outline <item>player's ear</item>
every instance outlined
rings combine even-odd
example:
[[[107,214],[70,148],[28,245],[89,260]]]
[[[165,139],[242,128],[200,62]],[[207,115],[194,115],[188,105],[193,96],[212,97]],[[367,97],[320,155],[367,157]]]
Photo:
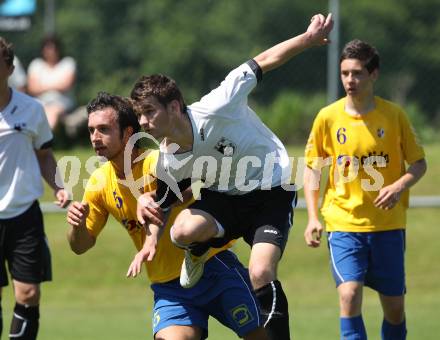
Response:
[[[9,66],[8,71],[8,76],[11,76],[14,71],[15,67],[15,65],[11,64],[13,65]]]
[[[129,126],[125,128],[123,138],[124,142],[127,143],[129,139],[133,134],[134,131],[132,126]]]
[[[178,114],[181,113],[180,104],[178,100],[174,99],[167,105],[169,110],[174,114]]]
[[[373,81],[376,81],[378,79],[379,75],[379,69],[378,68],[374,69],[371,73],[371,77]]]

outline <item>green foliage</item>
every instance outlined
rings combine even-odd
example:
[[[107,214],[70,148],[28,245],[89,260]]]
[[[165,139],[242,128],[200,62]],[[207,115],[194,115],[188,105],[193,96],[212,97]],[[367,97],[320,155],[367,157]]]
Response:
[[[433,122],[440,109],[437,97],[438,87],[435,75],[440,74],[440,55],[438,51],[438,36],[440,32],[440,23],[435,13],[440,13],[440,2],[436,0],[426,0],[421,3],[413,0],[397,0],[379,1],[360,0],[348,2],[341,2],[341,16],[342,20],[341,41],[345,42],[357,38],[364,39],[377,47],[381,56],[381,75],[377,85],[378,91],[381,95],[401,103],[410,102],[415,102],[428,122]]]
[[[433,126],[428,123],[428,119],[423,113],[423,112],[417,104],[413,102],[405,105],[405,110],[419,138],[422,143],[427,143],[438,142],[440,139],[436,130]]]
[[[256,3],[251,0],[194,0],[132,1],[110,0],[91,1],[87,0],[56,0],[56,30],[64,42],[65,52],[77,59],[79,72],[76,91],[79,104],[85,105],[100,89],[127,95],[140,74],[165,73],[174,78],[182,88],[188,104],[219,84],[229,70],[276,43],[302,32],[306,29],[311,15],[317,12],[327,13],[328,0],[299,1],[277,0]],[[437,99],[438,85],[436,75],[440,74],[440,57],[437,40],[440,33],[440,22],[437,15],[440,11],[440,2],[436,0],[417,2],[413,0],[397,0],[381,1],[359,0],[355,1],[340,1],[341,23],[341,45],[355,37],[367,40],[377,47],[381,55],[381,75],[377,84],[377,93],[383,97],[399,102],[405,107],[405,103],[413,103],[427,124],[438,128],[440,107]],[[265,75],[265,79],[254,92],[254,100],[261,106],[276,106],[272,102],[283,93],[294,91],[310,99],[326,89],[326,49],[318,46],[303,53],[280,69]],[[15,43],[17,53],[26,66],[39,52],[39,43],[44,34],[44,1],[39,1],[31,31],[18,33],[2,32],[6,37]],[[282,131],[283,137],[290,141],[296,139]]]
[[[66,218],[64,214],[45,214],[46,232],[52,249],[54,270],[54,282],[43,286],[43,299],[41,305],[41,339],[81,340],[86,339],[138,339],[150,337],[152,296],[143,273],[139,279],[131,280],[124,278],[127,267],[135,252],[125,230],[111,218],[101,234],[94,249],[78,257],[71,252],[66,241]],[[293,228],[279,268],[279,275],[289,300],[292,333],[295,338],[306,340],[338,339],[338,309],[337,296],[328,266],[328,252],[324,243],[318,250],[305,247],[302,235],[307,221],[305,211],[296,209]],[[440,230],[433,221],[440,219],[439,208],[409,209],[408,216],[406,272],[408,292],[406,300],[408,330],[412,334],[417,334],[417,339],[436,340],[440,329],[436,316],[440,305],[440,275],[438,246],[435,241],[440,237]],[[440,195],[440,144],[428,144],[425,149],[428,163],[428,172],[411,191],[412,195]],[[382,315],[376,292],[366,289],[364,293],[363,314],[370,338],[378,338]],[[77,156],[82,164],[79,184],[74,189],[74,198],[79,201],[82,197],[83,181],[90,176],[85,170],[85,161],[94,154],[91,148],[56,152],[56,159],[66,156]],[[217,322],[211,319],[209,327],[211,340],[232,339],[237,337]],[[6,328],[10,321],[13,302],[10,289],[4,289],[2,295],[3,317]],[[240,241],[235,249],[241,261],[246,264],[249,258],[249,247]],[[289,156],[302,157],[304,148],[303,144],[289,149]],[[53,201],[51,190],[46,188],[42,201]],[[294,95],[285,95],[288,99]],[[320,320],[314,323],[309,320]]]
[[[39,339],[80,340],[151,339],[151,318],[152,294],[144,271],[138,279],[125,279],[127,267],[135,252],[134,248],[125,230],[112,219],[101,233],[94,249],[81,256],[74,255],[69,248],[65,236],[67,227],[64,214],[45,214],[46,231],[52,251],[54,282],[42,284],[42,297]],[[302,235],[306,221],[305,210],[297,210],[287,246],[279,267],[279,276],[289,301],[291,320],[291,330],[293,338],[305,340],[319,340],[338,339],[338,308],[337,295],[328,264],[328,252],[325,242],[317,249],[310,249],[305,245]],[[436,340],[440,331],[437,314],[440,307],[440,275],[438,246],[435,241],[440,237],[440,230],[433,221],[440,219],[439,209],[410,209],[408,216],[406,271],[408,293],[406,298],[407,320],[408,331],[417,339]],[[382,316],[380,304],[376,293],[366,287],[363,300],[363,314],[370,339],[378,339]],[[215,340],[236,339],[236,335],[211,318],[209,328],[209,339]],[[8,286],[2,293],[4,332],[8,329],[13,309],[12,290]],[[235,248],[241,261],[246,264],[249,257],[249,247],[240,240]]]
[[[272,104],[257,111],[262,119],[269,128],[276,132],[278,137],[286,144],[305,144],[314,119],[316,115],[325,104],[325,96],[322,94],[310,95],[291,92],[284,92],[277,96]]]

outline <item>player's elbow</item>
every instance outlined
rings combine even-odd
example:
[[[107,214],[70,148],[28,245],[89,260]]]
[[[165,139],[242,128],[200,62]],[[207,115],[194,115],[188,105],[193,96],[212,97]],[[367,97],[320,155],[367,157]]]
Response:
[[[419,163],[420,171],[422,175],[422,176],[426,173],[427,169],[427,163],[425,158],[422,159],[417,162]]]
[[[411,164],[410,169],[409,167],[408,172],[410,172],[414,175],[417,180],[419,179],[426,173],[427,169],[427,163],[425,158],[423,158]]]
[[[90,248],[77,247],[79,246],[73,245],[71,243],[70,247],[73,252],[77,255],[80,255],[85,253]]]
[[[83,240],[79,241],[73,238],[72,238],[70,234],[68,237],[68,241],[71,249],[76,255],[80,255],[83,254],[93,247],[95,243],[94,239],[92,239],[85,241]]]

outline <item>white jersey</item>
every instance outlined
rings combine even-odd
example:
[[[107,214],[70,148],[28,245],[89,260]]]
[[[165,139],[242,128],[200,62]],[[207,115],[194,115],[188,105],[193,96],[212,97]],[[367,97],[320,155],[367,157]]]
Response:
[[[0,112],[0,220],[17,216],[27,210],[35,200],[43,194],[43,185],[39,166],[34,149],[40,149],[45,143],[50,142],[53,138],[43,107],[35,100],[29,96],[17,91],[12,90],[10,103]]]
[[[248,95],[257,83],[257,76],[254,70],[260,67],[252,60],[230,72],[220,86],[206,95],[198,102],[194,103],[188,107],[188,115],[192,125],[194,139],[192,150],[186,153],[176,154],[167,153],[162,150],[160,160],[161,164],[172,177],[178,182],[184,179],[190,178],[194,181],[200,179],[205,180],[205,186],[212,190],[223,192],[233,195],[239,195],[257,189],[269,189],[289,181],[290,177],[289,159],[285,148],[279,139],[264,124],[256,114],[248,105]]]

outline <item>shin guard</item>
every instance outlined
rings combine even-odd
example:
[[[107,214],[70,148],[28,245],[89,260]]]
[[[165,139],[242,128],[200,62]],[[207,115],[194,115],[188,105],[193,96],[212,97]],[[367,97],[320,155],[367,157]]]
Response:
[[[289,321],[288,304],[287,299],[283,290],[281,284],[277,279],[264,286],[256,290],[255,293],[258,299],[265,328],[271,340],[290,340]]]
[[[15,307],[9,335],[11,339],[24,340],[35,340],[37,336],[39,325],[39,306],[27,306],[16,303]]]

